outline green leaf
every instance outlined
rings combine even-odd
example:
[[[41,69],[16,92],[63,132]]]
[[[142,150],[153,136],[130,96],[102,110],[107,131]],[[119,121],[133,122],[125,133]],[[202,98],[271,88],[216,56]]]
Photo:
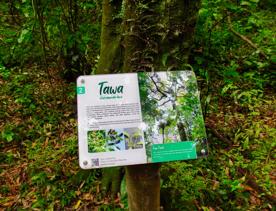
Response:
[[[27,29],[23,29],[21,32],[20,37],[18,39],[18,43],[26,42],[27,41],[31,39],[31,32]]]
[[[7,134],[6,137],[7,141],[10,142],[13,140],[13,134]]]
[[[271,61],[274,63],[276,63],[276,55],[272,55],[271,57]]]
[[[241,4],[243,6],[251,6],[251,3],[247,1],[242,1]]]
[[[258,0],[250,0],[250,2],[257,3],[260,1]]]
[[[4,130],[2,133],[2,138],[6,140],[8,142],[14,141],[13,140],[15,134],[13,132],[9,131],[5,132]]]
[[[169,55],[169,53],[166,53],[162,55],[162,65],[165,66],[166,66],[168,57]]]

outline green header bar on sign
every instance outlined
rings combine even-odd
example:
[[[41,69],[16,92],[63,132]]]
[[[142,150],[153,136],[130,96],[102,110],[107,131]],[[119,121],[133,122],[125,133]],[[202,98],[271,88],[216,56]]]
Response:
[[[186,141],[184,142],[173,143],[161,144],[156,144],[152,145],[152,162],[164,162],[178,160],[197,159],[196,149],[196,145],[195,142],[191,141]]]

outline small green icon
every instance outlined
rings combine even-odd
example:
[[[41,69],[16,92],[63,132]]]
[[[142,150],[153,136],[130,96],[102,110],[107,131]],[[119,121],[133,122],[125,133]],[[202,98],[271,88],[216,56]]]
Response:
[[[77,87],[77,94],[85,94],[85,87],[81,86],[83,87]]]

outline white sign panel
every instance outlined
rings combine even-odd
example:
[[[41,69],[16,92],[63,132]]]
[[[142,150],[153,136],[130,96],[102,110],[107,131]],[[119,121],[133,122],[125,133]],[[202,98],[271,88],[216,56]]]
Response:
[[[78,116],[79,158],[81,168],[105,167],[119,165],[127,165],[143,163],[147,163],[145,148],[145,144],[142,133],[142,121],[140,99],[139,94],[137,74],[131,74],[104,75],[90,76],[82,76],[77,79],[78,93]],[[134,148],[128,145],[127,141],[124,136],[127,133],[131,135],[136,135],[140,133],[141,139],[139,145]]]
[[[77,80],[78,127],[79,153],[79,159],[80,167],[84,169],[131,165],[153,162],[162,162],[176,160],[195,159],[199,156],[207,154],[205,129],[200,106],[195,75],[190,71],[178,71],[174,72],[140,73],[85,76],[80,76]]]

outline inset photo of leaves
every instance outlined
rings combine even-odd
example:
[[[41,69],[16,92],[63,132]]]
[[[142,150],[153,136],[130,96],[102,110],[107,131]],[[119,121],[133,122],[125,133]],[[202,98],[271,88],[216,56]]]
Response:
[[[88,153],[103,152],[120,151],[134,149],[138,149],[143,148],[143,133],[141,129],[137,128],[125,128],[121,129],[112,129],[102,130],[88,131],[87,135],[88,137]]]

